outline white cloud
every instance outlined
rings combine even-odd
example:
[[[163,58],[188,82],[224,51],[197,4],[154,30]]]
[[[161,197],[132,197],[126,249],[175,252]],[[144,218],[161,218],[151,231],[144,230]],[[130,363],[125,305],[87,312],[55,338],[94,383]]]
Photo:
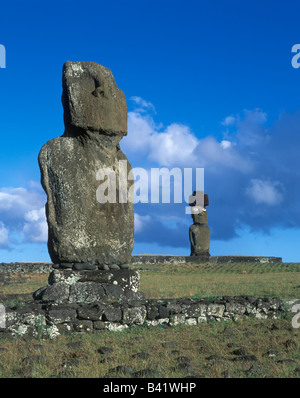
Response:
[[[199,140],[197,148],[196,147],[195,152],[202,163],[202,167],[208,167],[212,170],[218,171],[220,166],[225,168],[238,170],[242,172],[248,172],[252,169],[252,165],[251,161],[243,156],[238,152],[237,148],[232,145],[229,141],[224,141],[219,142],[213,137],[210,136],[203,139]]]
[[[149,150],[149,146],[152,139],[152,135],[156,133],[157,128],[152,118],[146,115],[142,115],[137,112],[128,112],[128,135],[123,138],[121,142],[121,145],[125,152],[133,152],[140,151],[145,152]]]
[[[178,166],[187,164],[192,162],[196,159],[193,152],[198,143],[198,139],[195,137],[187,126],[174,123],[167,127],[164,132],[153,134],[150,147],[149,159],[156,162],[161,165],[170,166]]]
[[[47,240],[48,231],[45,214],[44,205],[47,198],[41,188],[40,184],[34,182],[30,182],[30,189],[20,187],[16,188],[0,188],[0,217],[1,235],[0,239],[7,241],[10,234],[18,234],[23,241],[38,242],[46,242]]]
[[[264,180],[258,179],[252,179],[249,185],[246,190],[246,195],[253,199],[256,204],[278,205],[282,203],[284,198],[282,191],[282,184],[277,181]]]
[[[39,242],[46,243],[48,238],[48,229],[46,220],[40,220],[39,222],[31,223],[25,223],[23,230],[23,232],[25,235],[27,240],[31,242]]]
[[[29,211],[37,207],[41,207],[45,202],[45,196],[40,187],[39,190],[33,189],[28,189],[20,187],[16,188],[0,188],[0,218],[10,218],[10,219],[23,217],[25,212]]]
[[[28,222],[24,223],[23,232],[26,237],[26,239],[35,242],[47,242],[48,236],[48,228],[45,213],[45,207],[41,207],[43,208],[31,210],[24,215],[24,219]]]
[[[43,207],[39,209],[35,209],[28,212],[24,215],[25,220],[29,222],[34,222],[38,221],[42,218],[45,218],[45,211],[44,207]]]
[[[134,111],[145,112],[150,110],[154,112],[155,112],[155,108],[153,104],[151,102],[147,101],[140,97],[136,96],[132,96],[131,98],[130,96],[130,100],[132,100],[135,104],[139,106],[141,108],[139,108]]]
[[[141,113],[137,110],[128,113],[128,134],[121,142],[121,146],[125,153],[133,160],[142,156],[151,162],[154,162],[160,166],[175,167],[209,167],[217,170],[219,166],[237,170],[244,172],[251,170],[253,166],[249,158],[244,156],[240,151],[238,143],[226,139],[219,141],[213,137],[208,135],[206,138],[198,139],[188,126],[177,123],[173,123],[164,128],[160,125],[156,125],[152,117],[147,113]],[[243,124],[239,124],[240,133],[244,135],[245,142],[246,127],[265,120],[265,114],[258,110],[252,111],[245,111],[247,122]],[[236,123],[239,119],[232,116],[228,116],[223,123],[229,124]],[[139,97],[134,97],[138,103],[142,104],[144,100]]]
[[[231,116],[227,116],[221,123],[222,125],[227,126],[234,125],[236,123],[237,119],[235,117]]]
[[[135,232],[141,232],[147,225],[151,219],[152,218],[148,215],[144,216],[137,214],[139,213],[134,213],[134,226]]]
[[[226,140],[222,140],[220,144],[223,149],[226,149],[231,147],[232,143],[230,141]]]
[[[163,166],[178,166],[186,164],[196,160],[193,152],[197,145],[198,140],[191,131],[189,127],[181,124],[174,123],[168,126],[163,131],[161,125],[156,125],[152,117],[147,114],[142,114],[136,111],[128,112],[128,135],[122,139],[121,146],[125,153],[137,155],[145,154],[149,160]]]
[[[4,223],[0,222],[0,248],[3,247],[7,246],[7,245],[9,241],[9,237],[8,230],[5,226]]]
[[[14,208],[27,206],[26,199],[25,197],[27,192],[24,188],[2,188],[0,191],[0,211],[5,211],[10,210]]]

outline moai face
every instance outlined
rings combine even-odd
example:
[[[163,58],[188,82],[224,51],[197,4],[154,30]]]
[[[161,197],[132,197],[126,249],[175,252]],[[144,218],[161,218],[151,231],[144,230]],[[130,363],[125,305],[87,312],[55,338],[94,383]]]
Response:
[[[119,136],[120,139],[127,134],[127,107],[124,92],[118,89],[111,71],[107,68],[96,63],[90,62],[73,62],[67,61],[63,67],[63,88],[62,101],[64,109],[64,119],[66,130],[66,135],[70,136],[74,136],[82,134],[87,131],[108,135]]]
[[[207,222],[207,215],[206,208],[209,204],[209,201],[208,196],[206,193],[205,195],[203,191],[194,191],[193,195],[190,195],[189,200],[189,204],[191,207],[191,212],[194,224],[206,224]]]
[[[205,208],[197,208],[197,212],[195,208],[195,210],[193,214],[192,212],[192,216],[194,224],[207,224],[208,220],[207,219],[207,212]]]

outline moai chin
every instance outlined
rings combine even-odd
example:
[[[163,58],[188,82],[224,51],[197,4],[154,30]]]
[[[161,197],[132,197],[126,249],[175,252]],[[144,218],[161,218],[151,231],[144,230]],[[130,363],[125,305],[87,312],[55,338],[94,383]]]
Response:
[[[209,203],[208,195],[203,193],[203,191],[195,191],[190,198],[190,202],[192,217],[194,222],[191,226],[189,230],[189,237],[191,245],[191,256],[201,256],[206,257],[210,256],[209,250],[210,246],[210,230],[207,224],[207,212],[206,207]],[[197,200],[194,199],[197,197]]]
[[[41,149],[38,160],[41,172],[41,183],[47,195],[46,211],[48,226],[48,250],[53,263],[61,265],[65,268],[71,268],[75,264],[75,269],[90,269],[95,265],[101,269],[111,269],[128,268],[134,243],[134,220],[133,203],[129,200],[125,203],[119,203],[119,188],[118,184],[121,164],[127,163],[127,174],[131,167],[124,153],[120,150],[119,142],[123,136],[127,134],[127,109],[125,95],[117,86],[110,69],[93,62],[67,62],[63,66],[63,85],[62,102],[64,110],[65,131],[63,135],[47,142]],[[113,169],[116,176],[116,203],[100,203],[96,196],[97,189],[101,183],[97,177],[97,172],[102,169]],[[129,193],[130,184],[126,184]]]

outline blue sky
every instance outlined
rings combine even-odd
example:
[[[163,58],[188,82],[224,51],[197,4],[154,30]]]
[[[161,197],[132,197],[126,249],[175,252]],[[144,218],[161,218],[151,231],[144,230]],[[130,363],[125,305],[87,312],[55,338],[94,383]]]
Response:
[[[6,48],[6,69],[0,69],[0,262],[21,261],[49,261],[46,242],[47,236],[44,212],[45,196],[39,184],[40,176],[37,160],[39,150],[45,142],[63,133],[63,111],[60,98],[62,65],[66,61],[94,61],[110,68],[120,89],[125,92],[128,108],[128,135],[120,143],[133,167],[205,167],[205,190],[210,196],[208,216],[211,233],[211,255],[240,254],[282,256],[285,261],[300,261],[300,247],[298,240],[300,229],[299,195],[300,159],[298,154],[300,141],[300,70],[292,67],[292,46],[300,42],[299,20],[300,6],[297,1],[232,1],[155,1],[101,1],[54,1],[46,4],[36,1],[12,1],[1,6],[0,41]],[[184,212],[184,205],[136,204],[136,228],[134,253],[189,254],[188,228],[193,220]]]

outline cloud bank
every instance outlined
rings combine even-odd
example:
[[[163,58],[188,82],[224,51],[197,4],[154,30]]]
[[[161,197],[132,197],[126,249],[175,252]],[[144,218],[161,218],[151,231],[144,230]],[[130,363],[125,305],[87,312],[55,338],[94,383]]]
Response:
[[[240,229],[244,227],[251,231],[270,233],[272,228],[300,228],[300,210],[298,209],[300,162],[298,151],[300,144],[300,111],[293,114],[282,113],[273,124],[268,124],[268,115],[262,109],[244,110],[239,115],[229,115],[219,122],[223,130],[223,137],[219,140],[209,133],[204,137],[199,137],[187,126],[175,123],[167,126],[155,122],[153,114],[149,110],[156,109],[146,101],[143,108],[143,101],[139,100],[135,107],[128,115],[128,135],[121,141],[121,146],[134,167],[180,167],[205,168],[205,192],[209,194],[210,202],[208,213],[212,239],[228,240],[237,236]],[[185,204],[156,205],[139,203],[135,205],[136,221],[136,234],[135,238],[137,242],[155,242],[161,246],[188,247],[188,227],[193,221],[185,213],[184,208]]]
[[[0,248],[5,249],[10,249],[16,245],[31,242],[47,242],[48,232],[47,224],[45,214],[45,206],[46,197],[38,183],[31,183],[29,188],[25,188],[21,187],[17,188],[0,188]]]
[[[206,136],[200,137],[188,126],[176,123],[164,126],[153,119],[157,117],[154,105],[140,97],[131,97],[134,109],[128,113],[128,135],[120,142],[133,167],[142,167],[148,170],[152,167],[185,168],[205,168],[205,192],[209,194],[210,202],[208,214],[212,240],[226,240],[237,237],[242,227],[250,231],[269,233],[274,228],[300,228],[300,210],[298,205],[300,168],[298,149],[300,145],[300,111],[293,114],[282,113],[274,123],[268,125],[268,115],[262,109],[244,110],[239,114],[226,116],[219,122],[224,134],[218,139],[209,132]],[[39,183],[34,182],[27,188],[16,188],[4,187],[0,188],[0,249],[9,249],[19,244],[34,243],[46,244],[47,238],[47,226],[44,208],[46,197]],[[188,229],[192,222],[191,216],[185,214],[186,203],[177,203],[168,204],[135,203],[135,242],[150,243],[189,250]],[[148,188],[149,200],[151,196],[151,188],[149,184]]]

